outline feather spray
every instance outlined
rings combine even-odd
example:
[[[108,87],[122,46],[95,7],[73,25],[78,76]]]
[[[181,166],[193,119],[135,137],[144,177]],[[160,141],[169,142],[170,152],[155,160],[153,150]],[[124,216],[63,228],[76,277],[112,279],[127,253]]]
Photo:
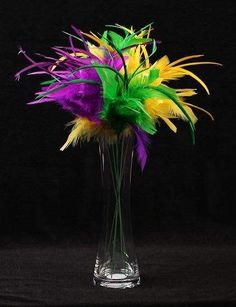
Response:
[[[47,76],[48,79],[40,83],[41,87],[40,91],[36,93],[35,99],[27,104],[56,103],[65,110],[73,114],[74,119],[71,123],[72,129],[65,143],[61,148],[62,151],[71,144],[76,145],[79,140],[84,141],[103,139],[110,143],[115,142],[120,135],[128,136],[132,134],[136,137],[136,150],[138,163],[143,171],[147,158],[147,148],[150,141],[150,136],[157,132],[156,123],[162,120],[175,134],[177,130],[174,119],[181,119],[189,124],[193,142],[195,142],[195,125],[197,118],[193,110],[194,109],[203,111],[213,119],[212,115],[207,111],[185,101],[190,97],[196,94],[196,89],[175,89],[169,86],[169,82],[188,76],[192,78],[202,86],[209,95],[209,90],[203,80],[187,68],[192,66],[209,64],[222,65],[216,62],[200,61],[194,61],[204,55],[197,55],[187,56],[172,62],[165,56],[151,63],[151,59],[156,52],[159,41],[150,37],[152,29],[152,23],[136,31],[132,28],[128,28],[117,24],[108,26],[102,35],[96,35],[92,32],[86,33],[72,26],[74,34],[66,33],[69,38],[69,46],[64,47],[60,46],[52,48],[56,55],[55,58],[37,54],[44,59],[38,62],[32,59],[21,47],[19,53],[24,55],[30,64],[15,75],[18,81],[22,73]]]

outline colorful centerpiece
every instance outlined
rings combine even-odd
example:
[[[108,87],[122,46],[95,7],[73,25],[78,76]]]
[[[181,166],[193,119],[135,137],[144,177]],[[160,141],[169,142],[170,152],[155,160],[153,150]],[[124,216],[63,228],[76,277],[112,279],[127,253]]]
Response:
[[[91,33],[85,33],[72,26],[75,34],[66,33],[69,37],[69,47],[52,47],[58,58],[40,55],[45,60],[37,62],[29,57],[22,48],[19,53],[23,54],[31,64],[17,73],[15,77],[19,80],[21,74],[36,69],[36,71],[27,74],[32,75],[49,75],[52,79],[41,82],[42,87],[40,91],[36,93],[36,99],[28,104],[37,104],[46,102],[59,104],[63,109],[72,113],[76,118],[71,122],[73,126],[66,142],[60,149],[63,150],[72,143],[74,145],[80,140],[86,140],[104,138],[109,142],[114,142],[119,134],[127,134],[134,133],[136,138],[136,145],[137,158],[143,170],[147,157],[147,146],[149,142],[149,136],[157,132],[156,123],[162,121],[174,132],[178,130],[174,123],[174,119],[178,118],[188,122],[194,143],[195,124],[198,119],[191,108],[199,109],[212,117],[206,110],[186,102],[186,98],[196,94],[196,89],[176,89],[169,87],[169,81],[178,79],[185,76],[190,76],[202,85],[209,95],[209,90],[203,81],[186,67],[203,64],[221,64],[213,62],[185,62],[203,56],[201,55],[186,56],[171,63],[167,55],[151,64],[150,59],[156,53],[158,41],[150,37],[153,25],[150,24],[137,31],[118,25],[111,26],[100,36]],[[75,46],[75,41],[83,44],[83,49]]]
[[[57,103],[65,110],[73,114],[72,129],[65,143],[61,148],[62,151],[71,144],[75,145],[80,141],[88,141],[92,139],[98,141],[101,165],[102,182],[104,198],[104,210],[103,229],[97,255],[94,272],[94,284],[110,288],[130,288],[140,284],[139,268],[134,248],[130,215],[130,188],[134,147],[138,161],[143,171],[147,158],[147,148],[150,141],[150,136],[157,132],[156,126],[162,121],[174,132],[176,132],[175,119],[181,119],[187,122],[190,128],[193,144],[195,140],[195,125],[197,118],[192,109],[204,111],[213,120],[212,115],[204,109],[186,102],[187,98],[196,94],[196,90],[189,88],[170,88],[169,82],[189,75],[196,81],[209,93],[207,86],[202,80],[186,67],[205,64],[219,64],[214,62],[194,61],[203,55],[197,55],[187,56],[172,62],[165,56],[151,63],[150,61],[156,53],[159,42],[150,37],[152,29],[152,23],[137,31],[117,24],[107,27],[103,34],[85,33],[72,26],[75,34],[66,33],[69,38],[69,46],[63,47],[53,47],[56,57],[41,55],[42,60],[37,62],[27,55],[21,47],[20,52],[31,64],[17,73],[15,77],[19,80],[21,74],[26,72],[30,75],[42,75],[50,78],[41,82],[41,90],[37,92],[35,100],[29,103],[30,105],[44,103]]]

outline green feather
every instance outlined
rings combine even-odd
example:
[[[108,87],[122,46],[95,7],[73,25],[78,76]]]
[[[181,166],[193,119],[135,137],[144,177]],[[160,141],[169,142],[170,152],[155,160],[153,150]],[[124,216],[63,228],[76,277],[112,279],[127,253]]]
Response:
[[[129,89],[129,95],[135,97],[136,97],[143,101],[149,98],[155,98],[162,99],[166,99],[166,95],[163,93],[159,91],[158,91],[154,88],[150,87],[145,84],[141,85],[134,85],[130,84]]]
[[[128,125],[126,124],[135,124],[139,126],[143,130],[150,134],[154,134],[156,131],[155,124],[151,117],[146,111],[142,103],[138,98],[134,98],[126,96],[125,94],[120,97],[116,97],[116,100],[105,99],[103,109],[101,113],[101,119],[102,119],[111,123],[112,128],[114,128],[118,133]]]
[[[152,39],[148,38],[140,38],[136,36],[143,31],[144,31],[149,27],[150,27],[152,23],[131,34],[128,31],[117,25],[107,25],[107,27],[120,29],[124,31],[126,35],[127,36],[123,37],[115,32],[113,31],[108,31],[113,43],[117,49],[127,49],[136,45],[144,44],[152,41]],[[107,38],[102,36],[102,38],[106,39]]]
[[[76,39],[82,42],[82,39],[79,37],[75,35],[69,33],[65,31],[63,31],[61,32]]]
[[[158,78],[160,73],[159,69],[150,69],[149,71],[149,75],[147,81],[148,84],[152,83],[154,81]]]
[[[115,28],[117,28],[124,31],[126,35],[127,34],[134,36],[139,34],[140,33],[153,25],[153,22],[143,27],[132,34],[131,34],[121,26],[117,24],[113,25],[106,25],[106,27]]]
[[[116,47],[118,49],[122,49],[123,47],[124,39],[125,38],[115,32],[111,31],[107,32],[109,33],[109,37],[110,36],[113,43]]]
[[[124,70],[124,83],[126,89],[128,86],[128,79],[127,68],[126,64],[122,51],[113,44],[113,42],[108,39],[107,40],[111,46],[117,53],[120,57],[122,61]],[[110,37],[110,32],[108,32],[108,36]]]
[[[101,39],[103,42],[106,42],[107,38],[107,35],[108,31],[107,30],[103,32]]]
[[[134,46],[135,45],[139,45],[147,43],[152,41],[152,39],[146,38],[140,38],[130,37],[131,36],[127,37],[123,42],[123,46],[122,47],[123,49]]]
[[[54,80],[49,80],[41,82],[40,85],[49,85],[57,81],[58,80],[52,79]]]
[[[103,69],[103,66],[96,63],[94,66],[99,77],[101,79],[103,92],[103,97],[105,100],[108,99],[115,99],[115,97],[117,97],[118,88],[119,84],[119,80],[116,73],[112,70],[109,70]]]
[[[148,97],[153,96],[162,95],[155,90],[142,87],[135,86],[131,86],[127,89],[125,89],[124,84],[120,82],[116,75],[111,71],[107,71],[100,69],[97,66],[96,70],[102,82],[103,92],[103,98],[104,100],[103,109],[100,115],[101,119],[111,123],[112,128],[116,130],[118,133],[128,125],[126,124],[134,124],[139,126],[143,130],[150,134],[154,134],[156,130],[154,121],[146,110],[144,106],[144,100]]]

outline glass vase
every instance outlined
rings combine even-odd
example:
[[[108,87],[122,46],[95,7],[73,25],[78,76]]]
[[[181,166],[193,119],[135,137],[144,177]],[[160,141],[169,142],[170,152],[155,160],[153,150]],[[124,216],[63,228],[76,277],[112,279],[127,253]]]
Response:
[[[133,239],[131,219],[130,196],[134,142],[133,137],[124,135],[117,137],[116,142],[109,143],[103,140],[99,142],[99,150],[101,170],[101,178],[103,197],[103,205],[102,228],[95,265],[93,281],[94,285],[109,288],[132,288],[140,284],[140,280],[138,264],[135,252],[135,248]]]

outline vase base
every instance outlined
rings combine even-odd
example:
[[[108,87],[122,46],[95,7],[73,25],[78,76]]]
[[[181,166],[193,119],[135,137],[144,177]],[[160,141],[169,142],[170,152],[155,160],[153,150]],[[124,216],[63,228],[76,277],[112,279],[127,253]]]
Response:
[[[133,280],[128,279],[124,279],[124,274],[113,274],[112,279],[108,275],[106,279],[104,278],[101,279],[94,276],[93,281],[94,286],[99,286],[107,288],[124,289],[129,288],[133,288],[139,285],[140,285],[140,277],[137,278]]]

